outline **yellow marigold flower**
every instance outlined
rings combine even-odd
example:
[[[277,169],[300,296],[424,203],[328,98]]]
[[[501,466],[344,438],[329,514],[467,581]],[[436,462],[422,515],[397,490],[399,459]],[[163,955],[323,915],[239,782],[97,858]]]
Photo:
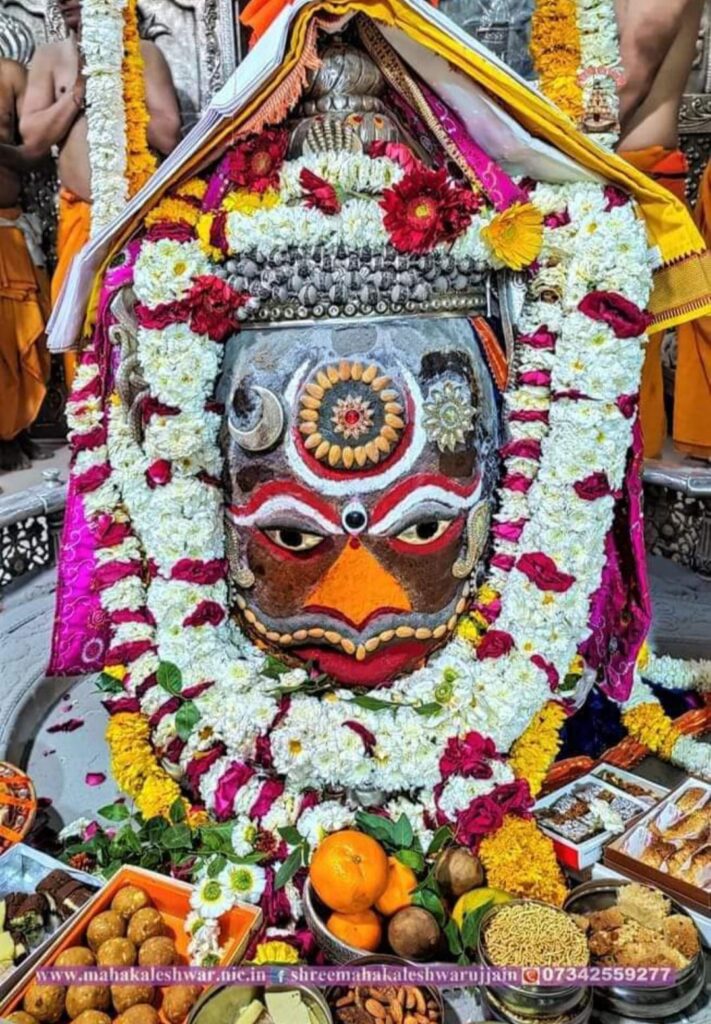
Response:
[[[530,203],[515,203],[506,210],[496,215],[490,223],[482,229],[482,235],[496,257],[511,269],[518,271],[531,264],[539,255],[543,239],[543,214]]]
[[[477,596],[477,603],[484,605],[489,605],[498,599],[500,595],[495,589],[488,584],[484,584],[478,589]]]
[[[153,174],[157,168],[157,161],[148,144],[148,132],[149,116],[146,99],[144,64],[138,28],[137,0],[129,0],[124,10],[124,32],[123,36],[124,54],[122,71],[123,97],[126,116],[126,152],[129,195],[133,196]]]
[[[124,665],[116,664],[118,665],[104,666],[103,673],[110,676],[122,682],[126,674],[126,669]]]
[[[660,757],[667,760],[671,757],[674,745],[682,733],[657,701],[649,701],[638,705],[623,714],[622,719],[624,725],[630,735]]]
[[[210,238],[214,219],[214,214],[202,214],[197,221],[196,226],[196,230],[198,241],[202,250],[209,259],[216,261],[221,261],[224,256],[221,250],[211,244]]]
[[[571,661],[568,670],[568,674],[573,675],[581,675],[584,670],[585,664],[584,659],[578,653]]]
[[[149,227],[157,223],[166,221],[175,222],[184,222],[194,227],[201,216],[201,211],[191,204],[179,198],[168,197],[164,199],[152,210],[148,213],[145,219],[145,226]]]
[[[486,871],[487,886],[499,888],[515,896],[540,900],[560,907],[568,894],[561,870],[557,862],[552,841],[539,830],[536,821],[507,816],[498,832],[484,838],[480,846],[479,855]]]
[[[176,190],[177,195],[182,196],[190,197],[202,200],[207,190],[207,182],[199,177],[195,177],[179,185]]]
[[[271,208],[279,204],[280,200],[279,193],[274,190],[268,190],[261,194],[243,190],[230,192],[223,200],[222,209],[228,213],[237,212],[249,216],[258,210]]]
[[[110,403],[114,406],[121,406],[121,399],[117,392],[113,391],[110,396]]]
[[[479,638],[479,630],[472,620],[475,616],[462,618],[458,624],[457,631],[458,636],[474,644],[478,642]]]
[[[642,672],[648,667],[650,655],[650,647],[648,642],[646,639],[643,643],[638,656],[637,662],[637,666]]]
[[[288,943],[281,941],[274,940],[261,943],[256,949],[255,956],[251,963],[255,965],[274,964],[296,964],[300,963],[299,955],[296,949]]]
[[[180,796],[180,789],[176,782],[169,777],[164,771],[156,766],[155,771],[146,780],[140,794],[136,798],[136,805],[145,819],[158,816],[168,816],[171,807]]]
[[[539,793],[549,769],[561,747],[560,731],[567,716],[562,706],[554,701],[550,701],[535,715],[525,730],[513,746],[509,763],[516,777],[526,780],[534,797]]]

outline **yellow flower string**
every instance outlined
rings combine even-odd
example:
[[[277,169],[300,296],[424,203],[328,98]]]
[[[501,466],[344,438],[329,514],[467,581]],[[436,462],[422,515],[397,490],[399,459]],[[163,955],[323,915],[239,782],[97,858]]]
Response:
[[[202,214],[200,207],[180,198],[169,197],[164,199],[148,213],[145,219],[145,226],[149,227],[160,222],[184,222],[192,227],[196,226]]]
[[[483,839],[479,848],[479,855],[486,871],[488,885],[520,897],[536,899],[559,906],[564,902],[567,892],[562,873],[557,861],[552,841],[540,831],[534,820],[507,816],[498,832]]]
[[[283,941],[275,940],[259,943],[254,958],[250,963],[258,966],[268,964],[295,965],[301,963],[297,950],[291,945]]]
[[[582,60],[576,0],[537,0],[532,19],[530,51],[543,93],[577,124],[583,116],[583,91],[578,79]]]
[[[682,734],[671,718],[664,711],[661,705],[656,700],[639,704],[623,714],[622,721],[630,736],[645,746],[653,753],[665,760],[669,760],[675,744]]]
[[[127,171],[129,195],[133,197],[157,169],[157,160],[150,150],[148,142],[148,127],[150,116],[147,108],[144,72],[144,66],[138,29],[137,0],[128,0],[124,12],[124,40],[123,89],[126,118],[127,158]]]
[[[513,746],[509,763],[517,778],[525,779],[528,783],[532,794],[538,796],[548,771],[561,747],[560,731],[567,717],[565,710],[558,702],[550,701],[535,715],[526,729]]]
[[[106,739],[109,747],[111,772],[120,788],[135,801],[138,810],[145,819],[157,816],[168,816],[171,807],[181,796],[180,788],[157,762],[150,741],[150,729],[147,719],[139,713],[119,713],[110,718],[106,732]]]

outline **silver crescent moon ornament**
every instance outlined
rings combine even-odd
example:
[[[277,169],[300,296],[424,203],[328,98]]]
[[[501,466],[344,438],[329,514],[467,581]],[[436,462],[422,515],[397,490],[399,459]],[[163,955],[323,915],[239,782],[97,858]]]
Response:
[[[257,422],[253,428],[245,430],[240,429],[236,424],[233,409],[231,409],[228,420],[229,433],[234,440],[243,450],[250,452],[261,452],[273,447],[281,438],[284,428],[285,420],[284,411],[280,400],[274,392],[258,385],[253,385],[250,390],[259,398],[260,408]]]

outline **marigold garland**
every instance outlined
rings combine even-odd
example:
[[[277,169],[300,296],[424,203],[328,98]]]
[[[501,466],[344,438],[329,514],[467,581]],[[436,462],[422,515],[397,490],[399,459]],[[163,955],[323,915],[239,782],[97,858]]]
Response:
[[[532,19],[530,51],[543,93],[577,124],[583,116],[583,91],[578,79],[581,62],[581,52],[576,0],[538,0]]]
[[[559,703],[551,701],[542,708],[513,746],[509,763],[517,778],[526,779],[533,796],[538,796],[549,769],[561,747],[560,731],[567,717],[565,710]]]
[[[157,160],[150,150],[148,142],[148,128],[150,117],[147,107],[144,72],[144,63],[141,51],[141,42],[138,30],[137,0],[128,0],[124,13],[124,37],[123,92],[126,120],[127,156],[127,173],[129,196],[134,196],[157,169]]]
[[[551,840],[540,832],[534,820],[507,816],[501,828],[494,834],[483,838],[479,848],[479,856],[486,870],[488,885],[524,898],[531,898],[561,906],[568,894]]]
[[[630,735],[664,760],[670,760],[676,742],[682,734],[671,718],[664,711],[660,704],[656,702],[646,702],[639,704],[623,714],[622,719],[624,725]]]
[[[146,819],[157,816],[167,816],[171,807],[181,796],[180,788],[159,765],[150,742],[150,729],[147,719],[141,714],[123,712],[110,717],[106,732],[106,739],[109,747],[111,771],[120,789],[133,798],[139,811]]]
[[[196,226],[199,220],[203,215],[199,207],[183,198],[166,197],[155,208],[148,213],[145,219],[146,226],[150,227],[159,222],[186,223],[192,227]]]

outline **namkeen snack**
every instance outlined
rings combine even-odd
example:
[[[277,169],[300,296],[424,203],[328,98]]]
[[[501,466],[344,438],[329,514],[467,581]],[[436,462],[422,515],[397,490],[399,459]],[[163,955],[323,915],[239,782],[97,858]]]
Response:
[[[514,902],[500,907],[488,923],[484,935],[484,945],[491,963],[497,966],[584,966],[589,963],[590,955],[585,937],[569,915],[551,906],[533,902]]]
[[[700,951],[700,943],[696,927],[690,917],[673,912],[671,901],[659,891],[633,882],[619,889],[616,902],[612,907],[585,915],[573,915],[575,923],[586,937],[590,951],[596,963],[608,966],[668,967],[678,970],[685,968]]]

